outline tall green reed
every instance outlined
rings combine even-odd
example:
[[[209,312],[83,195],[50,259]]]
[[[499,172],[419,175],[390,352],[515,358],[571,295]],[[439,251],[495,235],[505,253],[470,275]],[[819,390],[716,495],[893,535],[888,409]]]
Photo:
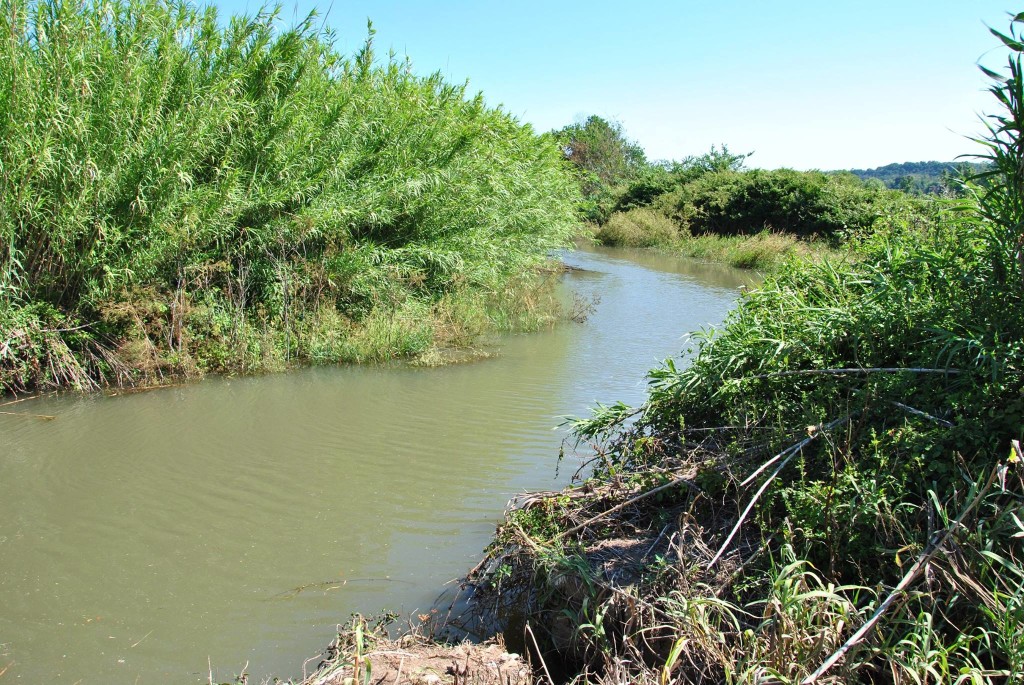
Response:
[[[975,156],[991,165],[989,170],[975,176],[973,180],[984,181],[984,189],[975,188],[976,205],[991,229],[990,239],[994,248],[994,260],[1000,277],[1005,278],[1006,274],[1016,271],[1018,285],[1024,285],[1024,167],[1020,164],[1024,153],[1024,72],[1021,59],[1024,54],[1024,40],[1019,29],[1024,20],[1024,12],[1012,16],[1008,32],[989,29],[1008,51],[1006,71],[1002,73],[980,66],[981,70],[993,81],[989,90],[1000,104],[1001,111],[982,118],[989,134],[975,140],[985,148],[984,152]]]
[[[113,341],[125,336],[124,322],[103,315],[123,303],[150,299],[165,309],[168,328],[180,331],[185,313],[204,301],[231,313],[235,334],[256,316],[280,329],[327,304],[353,318],[410,296],[431,299],[465,286],[491,289],[540,261],[574,231],[573,188],[556,145],[460,85],[447,83],[440,75],[416,76],[408,62],[375,58],[371,34],[352,58],[341,55],[333,35],[320,29],[313,15],[284,27],[277,8],[223,20],[214,9],[175,0],[0,0],[0,311],[0,327],[15,331],[11,311],[34,308],[44,329],[86,324]]]

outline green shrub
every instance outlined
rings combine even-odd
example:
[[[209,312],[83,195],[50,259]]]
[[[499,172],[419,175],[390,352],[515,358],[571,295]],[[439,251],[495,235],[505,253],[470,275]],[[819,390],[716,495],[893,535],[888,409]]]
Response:
[[[594,237],[607,245],[629,247],[648,247],[671,244],[678,236],[677,228],[673,221],[665,215],[647,208],[639,208],[613,214],[605,224],[599,228]]]
[[[849,232],[868,230],[877,219],[899,211],[919,211],[923,205],[899,192],[870,187],[851,175],[783,170],[727,171],[708,173],[659,198],[657,205],[695,233],[750,234],[767,229],[804,237],[827,237]]]

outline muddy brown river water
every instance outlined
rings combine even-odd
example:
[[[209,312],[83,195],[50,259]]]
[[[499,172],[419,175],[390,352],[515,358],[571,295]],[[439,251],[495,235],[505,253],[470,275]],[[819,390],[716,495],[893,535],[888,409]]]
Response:
[[[444,585],[478,561],[506,501],[519,490],[560,487],[576,465],[570,459],[555,476],[562,415],[582,415],[597,401],[640,402],[647,368],[685,348],[684,333],[721,322],[753,275],[666,256],[594,248],[567,254],[564,261],[587,270],[566,275],[565,287],[600,302],[588,321],[534,334],[503,337],[493,342],[494,359],[440,368],[400,366],[312,368],[257,378],[212,378],[193,385],[113,397],[65,395],[15,405],[14,410],[58,416],[52,422],[0,415],[0,683],[197,683],[229,681],[247,665],[250,681],[301,676],[302,662],[322,649],[353,612],[374,613],[387,608],[407,616],[429,607]]]

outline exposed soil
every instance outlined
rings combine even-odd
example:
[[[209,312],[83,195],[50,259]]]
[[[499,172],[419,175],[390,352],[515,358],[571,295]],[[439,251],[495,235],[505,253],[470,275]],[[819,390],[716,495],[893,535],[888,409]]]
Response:
[[[374,638],[364,654],[352,649],[352,644],[333,644],[316,673],[301,685],[346,685],[350,683],[369,683],[374,685],[526,685],[533,682],[531,668],[521,656],[508,652],[500,643],[440,645],[415,636],[406,636],[396,640]]]

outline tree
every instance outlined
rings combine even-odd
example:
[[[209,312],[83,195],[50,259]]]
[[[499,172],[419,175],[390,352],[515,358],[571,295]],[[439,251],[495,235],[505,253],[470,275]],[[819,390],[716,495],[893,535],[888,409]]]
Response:
[[[642,148],[636,143],[626,138],[621,123],[611,122],[597,115],[592,115],[583,122],[567,126],[555,133],[566,159],[577,167],[581,174],[584,196],[591,198],[631,179],[646,166],[646,157]]]
[[[708,153],[697,157],[690,157],[683,161],[681,165],[685,170],[698,175],[706,173],[729,171],[742,171],[746,159],[753,155],[753,152],[740,154],[731,153],[724,143],[719,150],[713,145]]]

